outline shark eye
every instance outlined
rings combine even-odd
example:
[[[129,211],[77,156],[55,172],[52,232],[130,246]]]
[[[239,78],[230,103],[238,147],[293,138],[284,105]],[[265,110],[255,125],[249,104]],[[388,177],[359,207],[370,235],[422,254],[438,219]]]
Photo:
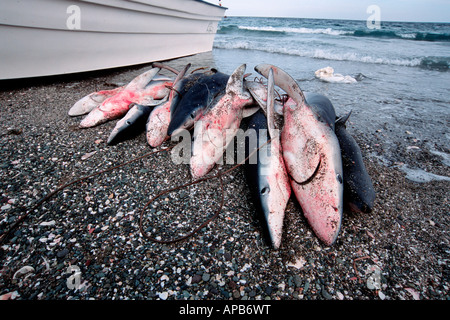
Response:
[[[270,192],[270,188],[268,187],[264,187],[261,191],[261,195],[266,195]]]
[[[343,180],[341,175],[339,174],[338,173],[336,177],[339,183],[343,183]]]
[[[130,120],[127,120],[126,123],[127,125],[131,125],[131,124]]]
[[[190,114],[190,118],[193,119],[195,119],[195,113],[194,112]]]

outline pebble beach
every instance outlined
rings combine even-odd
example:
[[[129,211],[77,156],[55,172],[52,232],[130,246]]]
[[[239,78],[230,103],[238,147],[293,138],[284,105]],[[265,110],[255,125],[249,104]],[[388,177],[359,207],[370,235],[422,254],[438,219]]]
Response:
[[[398,165],[386,165],[382,159],[385,130],[365,132],[354,123],[347,128],[358,142],[377,194],[373,213],[357,214],[345,210],[340,234],[335,244],[329,247],[323,245],[308,226],[294,197],[290,199],[286,212],[281,249],[273,250],[265,239],[261,226],[262,222],[255,209],[241,166],[223,176],[224,204],[217,217],[190,238],[176,243],[157,243],[144,238],[139,229],[140,214],[146,203],[159,192],[191,181],[188,165],[173,164],[169,151],[154,154],[111,171],[100,174],[64,189],[30,213],[0,246],[0,295],[3,299],[32,300],[268,300],[448,300],[450,281],[449,257],[450,249],[449,179],[433,179],[421,182],[409,180]],[[77,128],[82,117],[68,117],[67,112],[75,101],[92,92],[124,85],[151,66],[142,65],[105,71],[2,83],[0,91],[0,233],[7,231],[17,219],[52,190],[71,181],[115,166],[153,151],[147,143],[144,133],[113,146],[107,146],[106,141],[116,121],[83,130]],[[212,216],[219,206],[221,195],[218,178],[171,192],[158,199],[143,211],[143,229],[159,239],[172,239],[188,232]],[[450,177],[450,169],[438,152],[431,152],[423,140],[411,144],[411,139],[398,139],[398,155],[407,163],[442,177]],[[216,67],[211,53],[164,62],[177,69],[192,62],[192,70],[199,67]],[[213,173],[233,167],[226,164],[215,168]],[[160,149],[171,146],[167,140]]]

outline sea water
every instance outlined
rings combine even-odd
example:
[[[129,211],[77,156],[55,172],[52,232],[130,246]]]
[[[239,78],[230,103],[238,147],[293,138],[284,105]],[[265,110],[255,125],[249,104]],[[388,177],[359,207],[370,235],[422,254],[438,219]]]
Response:
[[[368,28],[366,21],[288,18],[228,17],[220,21],[212,53],[215,65],[221,71],[230,73],[242,63],[247,63],[247,72],[252,72],[252,78],[259,75],[252,69],[259,63],[269,63],[284,69],[298,82],[302,90],[324,94],[332,101],[339,116],[352,111],[350,122],[353,135],[377,135],[383,145],[383,154],[379,155],[388,165],[403,161],[397,155],[399,146],[406,148],[425,142],[445,154],[449,153],[450,132],[449,128],[450,114],[450,24],[440,23],[382,22],[379,29]],[[335,73],[352,76],[357,79],[357,83],[327,83],[315,77],[315,71],[325,67],[332,67]]]

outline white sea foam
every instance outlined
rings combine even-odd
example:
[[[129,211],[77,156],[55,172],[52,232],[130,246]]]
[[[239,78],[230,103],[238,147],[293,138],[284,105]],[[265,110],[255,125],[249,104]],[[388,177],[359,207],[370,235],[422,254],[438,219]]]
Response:
[[[415,39],[417,35],[416,33],[402,33],[400,34],[399,34],[401,38],[408,39]]]
[[[422,62],[422,58],[404,58],[406,59],[396,58],[379,57],[368,55],[363,55],[352,52],[334,52],[330,50],[319,49],[307,50],[277,46],[263,46],[255,42],[245,41],[216,41],[213,47],[220,49],[232,49],[253,50],[274,53],[298,56],[319,59],[337,61],[348,61],[375,64],[380,64],[402,66],[412,66],[410,67],[420,66]]]
[[[242,30],[260,31],[271,32],[285,32],[289,33],[310,34],[325,34],[338,36],[339,35],[348,35],[353,33],[351,32],[339,30],[334,30],[331,28],[306,28],[302,27],[298,28],[286,27],[256,27],[242,26],[237,27]]]
[[[341,53],[336,53],[320,49],[316,49],[311,57],[319,59],[329,60],[344,61],[350,61],[367,63],[380,64],[394,65],[403,66],[416,66],[420,65],[422,60],[420,58],[402,59],[394,58],[394,59],[382,57],[376,57],[365,55],[360,55],[353,52]]]

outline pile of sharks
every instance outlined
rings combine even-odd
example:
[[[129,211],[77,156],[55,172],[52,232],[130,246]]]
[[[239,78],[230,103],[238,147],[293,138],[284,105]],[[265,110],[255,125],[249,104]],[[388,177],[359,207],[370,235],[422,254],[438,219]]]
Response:
[[[314,233],[325,245],[330,246],[336,242],[342,223],[344,207],[359,213],[370,213],[374,207],[375,193],[371,179],[365,167],[361,151],[356,141],[345,128],[351,112],[338,118],[332,102],[322,94],[303,92],[296,81],[286,72],[277,66],[266,64],[257,65],[254,70],[264,78],[251,80],[246,72],[246,64],[238,66],[230,76],[215,69],[199,69],[189,72],[190,63],[180,71],[160,63],[154,63],[151,69],[139,75],[125,86],[91,93],[77,101],[69,111],[70,116],[86,115],[79,125],[80,128],[88,128],[119,118],[107,141],[110,146],[145,131],[148,144],[154,149],[181,130],[194,130],[191,145],[190,169],[193,179],[204,177],[223,156],[224,152],[242,125],[254,129],[258,137],[256,145],[246,145],[247,160],[244,165],[244,172],[257,210],[264,218],[263,228],[271,246],[277,250],[281,244],[285,211],[292,193],[300,205],[303,214]],[[174,78],[159,74],[162,68],[174,72]],[[279,89],[284,93],[280,96]]]

